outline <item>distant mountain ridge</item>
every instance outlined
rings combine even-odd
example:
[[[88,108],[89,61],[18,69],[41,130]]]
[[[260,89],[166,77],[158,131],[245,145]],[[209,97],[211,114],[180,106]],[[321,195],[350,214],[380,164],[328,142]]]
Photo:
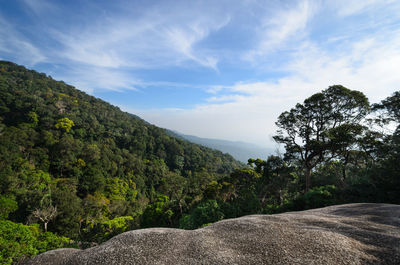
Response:
[[[197,137],[197,136],[183,134],[178,132],[174,131],[167,130],[167,133],[174,136],[191,142],[197,144],[221,151],[221,152],[230,154],[236,159],[242,162],[247,163],[249,158],[257,158],[266,159],[270,155],[274,154],[276,151],[270,148],[262,147],[249,143],[238,141],[233,141],[217,139]]]

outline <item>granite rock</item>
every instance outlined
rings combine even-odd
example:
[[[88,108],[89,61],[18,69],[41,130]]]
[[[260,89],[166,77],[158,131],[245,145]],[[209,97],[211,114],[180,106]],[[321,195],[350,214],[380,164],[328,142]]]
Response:
[[[53,264],[67,265],[80,264],[97,264],[101,265],[120,264],[286,264],[324,264],[328,265],[351,264],[400,264],[400,205],[382,204],[346,204],[304,211],[270,215],[252,215],[239,218],[223,220],[204,228],[190,231],[186,230],[163,228],[155,228],[136,230],[123,233],[98,246],[83,250],[69,249],[60,249],[47,252],[28,260],[24,264],[31,265],[36,264],[40,265]]]

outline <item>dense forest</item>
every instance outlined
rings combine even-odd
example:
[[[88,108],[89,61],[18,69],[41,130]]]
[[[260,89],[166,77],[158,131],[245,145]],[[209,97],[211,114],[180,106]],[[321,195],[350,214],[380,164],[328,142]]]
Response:
[[[203,200],[207,183],[225,177],[236,168],[244,166],[229,155],[181,140],[170,136],[162,129],[147,123],[136,116],[121,111],[116,107],[45,75],[8,62],[0,62],[0,189],[0,263],[33,255],[46,250],[74,242],[83,248],[94,242],[100,242],[126,230],[154,226],[177,226],[182,215]],[[24,242],[18,242],[22,236]]]
[[[165,130],[156,127],[101,100],[88,95],[60,81],[9,62],[0,62],[0,262],[10,264],[48,250],[61,247],[86,247],[103,242],[115,235],[128,230],[150,227],[177,227],[187,229],[195,229],[219,220],[257,213],[269,214],[293,210],[299,210],[351,202],[373,202],[400,203],[400,92],[394,93],[381,102],[371,105],[363,93],[335,85],[311,96],[279,116],[276,124],[279,129],[274,138],[285,150],[284,154],[261,159],[250,158],[247,166],[220,152],[187,142],[167,134]]]

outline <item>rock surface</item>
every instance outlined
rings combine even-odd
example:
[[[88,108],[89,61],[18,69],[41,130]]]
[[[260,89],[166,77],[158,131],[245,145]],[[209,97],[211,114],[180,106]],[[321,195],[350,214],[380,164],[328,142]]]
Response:
[[[380,204],[347,204],[311,210],[273,215],[254,215],[233,219],[224,220],[204,228],[191,231],[163,228],[155,228],[131,231],[121,234],[98,246],[84,250],[60,249],[47,252],[25,262],[25,264],[61,264],[65,265],[80,264],[175,264],[314,264],[400,264],[400,205]]]

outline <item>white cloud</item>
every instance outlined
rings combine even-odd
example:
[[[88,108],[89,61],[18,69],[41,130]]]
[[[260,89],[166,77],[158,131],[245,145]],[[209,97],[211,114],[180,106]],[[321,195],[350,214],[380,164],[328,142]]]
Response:
[[[377,5],[385,5],[390,4],[395,2],[397,0],[335,0],[337,1],[333,1],[329,4],[336,6],[338,13],[339,16],[348,16],[357,14],[367,11],[365,10],[376,8]]]
[[[33,44],[26,38],[17,31],[14,26],[9,23],[3,18],[0,15],[0,52],[15,59],[18,59],[18,62],[25,64],[29,66],[32,66],[38,63],[46,60],[46,56]]]
[[[220,85],[214,85],[216,86],[212,86],[206,89],[206,92],[212,94],[216,94],[221,91],[225,88],[227,87]]]
[[[398,72],[400,65],[400,30],[383,30],[378,33],[364,34],[363,38],[354,41],[336,42],[335,49],[310,39],[305,39],[294,53],[290,60],[281,67],[288,74],[280,78],[269,81],[239,82],[231,86],[218,85],[210,88],[209,92],[214,95],[208,99],[209,102],[190,109],[171,112],[163,112],[163,110],[135,110],[140,116],[160,126],[177,130],[187,134],[192,134],[200,136],[233,140],[243,140],[263,145],[275,146],[270,137],[275,134],[276,128],[274,124],[279,114],[291,108],[313,94],[334,84],[340,84],[352,89],[361,91],[366,94],[372,103],[378,102],[399,89],[400,79]]]
[[[278,115],[314,93],[334,84],[341,84],[349,88],[362,91],[375,103],[399,89],[400,79],[398,72],[400,65],[400,32],[398,28],[400,7],[397,1],[359,0],[317,1],[305,0],[286,3],[279,1],[216,2],[212,1],[186,2],[163,2],[140,6],[140,12],[133,12],[135,8],[126,4],[117,15],[112,12],[94,16],[86,20],[77,15],[79,21],[66,27],[48,24],[43,29],[43,34],[49,34],[49,38],[57,43],[56,48],[42,46],[40,50],[14,27],[0,18],[0,51],[4,54],[11,54],[19,58],[19,63],[31,65],[43,61],[63,65],[63,73],[49,73],[56,78],[64,80],[91,93],[95,89],[108,89],[117,91],[131,89],[143,89],[148,86],[160,86],[182,88],[188,87],[201,89],[209,93],[209,98],[189,109],[176,108],[145,110],[132,109],[128,105],[124,108],[160,126],[204,137],[249,141],[254,143],[272,145],[271,137],[275,132],[274,124]],[[143,72],[149,69],[159,71],[166,69],[176,74],[177,67],[194,74],[199,67],[211,69],[213,81],[221,76],[221,83],[205,87],[201,85],[149,80],[135,78],[137,69]],[[38,14],[49,8],[46,1],[24,0],[34,14]],[[253,73],[233,76],[242,69]],[[235,71],[224,76],[226,68]]]
[[[229,23],[231,17],[220,10],[215,10],[211,12],[205,12],[204,7],[185,5],[179,8],[171,8],[166,4],[161,3],[150,8],[143,8],[143,12],[138,15],[132,15],[129,5],[123,8],[128,10],[124,15],[119,16],[111,15],[100,17],[90,23],[78,24],[74,27],[64,28],[46,28],[54,40],[60,44],[61,48],[52,52],[52,62],[76,66],[77,71],[69,71],[62,75],[70,82],[87,91],[92,91],[99,88],[103,89],[118,90],[128,89],[139,84],[135,77],[134,70],[159,69],[174,67],[203,67],[212,69],[218,72],[217,66],[219,59],[218,53],[214,51],[203,49],[201,43],[213,33],[218,31]],[[152,85],[152,80],[145,82],[140,82],[142,86]],[[131,75],[123,73],[131,70]],[[82,78],[78,83],[76,78]],[[169,8],[169,12],[164,11]]]
[[[207,67],[217,70],[217,65],[218,59],[214,56],[208,55],[196,54],[194,47],[195,44],[204,39],[213,31],[217,31],[228,23],[229,23],[229,18],[227,17],[220,22],[209,26],[207,22],[201,21],[196,21],[190,24],[186,27],[183,25],[175,26],[166,29],[162,35],[166,35],[166,42],[170,44],[171,49],[182,55],[187,59],[192,60],[205,67]]]
[[[365,36],[364,38],[350,44],[343,44],[342,49],[334,53],[322,49],[315,45],[306,50],[299,52],[296,58],[288,65],[288,69],[296,74],[296,76],[301,77],[311,83],[320,84],[325,86],[333,84],[342,84],[350,88],[362,91],[373,101],[378,101],[388,96],[397,89],[399,89],[400,77],[397,70],[400,65],[400,31],[383,32],[381,35]]]
[[[239,101],[244,98],[246,97],[241,95],[236,95],[232,94],[234,95],[226,95],[211,97],[206,100],[209,102],[232,102]]]
[[[109,90],[119,92],[126,90],[138,90],[137,87],[142,85],[142,81],[134,79],[131,75],[120,70],[98,67],[87,66],[86,68],[80,67],[75,69],[73,68],[69,70],[64,74],[60,75],[56,73],[52,73],[53,78],[60,80],[68,80],[68,83],[82,90],[91,94],[96,90]]]
[[[285,48],[289,41],[293,43],[295,41],[300,41],[305,37],[306,33],[307,24],[312,17],[317,8],[311,1],[299,1],[297,5],[293,8],[277,10],[275,14],[266,14],[257,30],[259,38],[258,42],[254,48],[244,55],[244,59],[255,62],[266,59],[264,57],[277,50]]]
[[[272,140],[272,136],[275,132],[274,122],[279,114],[284,110],[292,106],[298,101],[299,88],[297,80],[281,80],[281,84],[261,83],[253,84],[251,83],[247,84],[241,83],[233,87],[232,91],[247,92],[248,96],[240,95],[229,95],[210,98],[211,104],[199,105],[192,109],[181,110],[177,111],[156,110],[139,110],[126,107],[124,109],[133,113],[137,113],[141,117],[162,127],[173,129],[186,134],[197,135],[202,137],[226,139],[237,141],[245,141],[254,143],[260,146],[276,147]],[[283,91],[288,96],[284,97],[278,91]]]
[[[229,16],[224,15],[214,16],[213,14],[201,13],[201,10],[190,9],[186,10],[174,10],[170,13],[165,12],[161,6],[144,12],[138,17],[132,15],[120,17],[109,17],[105,20],[95,21],[87,27],[76,28],[71,31],[56,30],[52,31],[55,39],[59,39],[65,48],[61,55],[73,61],[99,67],[110,67],[115,68],[122,67],[149,68],[181,65],[192,62],[201,66],[216,69],[218,59],[215,55],[203,50],[195,45],[208,37],[211,32],[217,31],[229,22]]]

